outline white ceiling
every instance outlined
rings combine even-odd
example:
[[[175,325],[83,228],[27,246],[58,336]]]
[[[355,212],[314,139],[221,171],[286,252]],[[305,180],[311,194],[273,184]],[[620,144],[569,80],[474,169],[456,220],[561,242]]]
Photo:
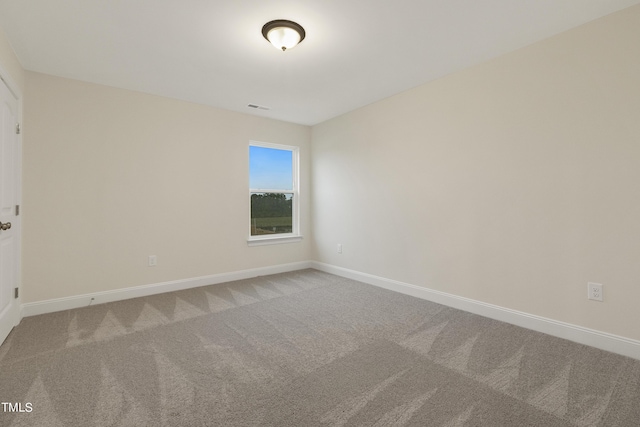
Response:
[[[621,9],[638,4],[639,0],[179,0],[0,0],[0,24],[22,64],[28,70],[144,92],[296,123],[312,125],[405,90],[527,45]],[[288,19],[300,23],[306,30],[306,39],[296,48],[283,52],[276,50],[262,36],[261,27],[272,19]],[[247,108],[250,103],[271,107],[269,111]]]

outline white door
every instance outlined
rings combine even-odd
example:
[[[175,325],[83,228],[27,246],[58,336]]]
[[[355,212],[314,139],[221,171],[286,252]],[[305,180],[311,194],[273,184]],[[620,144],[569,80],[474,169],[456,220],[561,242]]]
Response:
[[[15,297],[15,291],[18,281],[18,257],[19,237],[16,210],[18,191],[18,139],[17,130],[18,102],[2,80],[0,80],[0,345],[19,320],[18,302]]]

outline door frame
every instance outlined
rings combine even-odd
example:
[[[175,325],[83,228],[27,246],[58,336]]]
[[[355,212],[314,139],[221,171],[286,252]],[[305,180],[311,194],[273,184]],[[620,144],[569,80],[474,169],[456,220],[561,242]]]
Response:
[[[22,92],[7,70],[6,70],[0,62],[0,83],[6,86],[16,99],[17,103],[17,107],[16,118],[21,128],[20,133],[16,135],[17,141],[15,155],[15,165],[16,204],[20,206],[20,213],[15,218],[15,223],[14,237],[16,240],[15,255],[16,271],[15,285],[19,290],[18,297],[13,301],[17,305],[13,328],[20,323],[22,316],[22,298],[23,294],[22,281],[22,218],[23,214],[22,199],[22,158],[23,152],[22,148],[23,134],[23,99]],[[0,337],[0,344],[4,341],[5,337]]]

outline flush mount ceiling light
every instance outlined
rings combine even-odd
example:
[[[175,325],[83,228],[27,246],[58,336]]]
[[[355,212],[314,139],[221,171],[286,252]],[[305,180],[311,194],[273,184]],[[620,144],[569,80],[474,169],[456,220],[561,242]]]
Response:
[[[302,26],[294,22],[287,20],[275,20],[267,23],[263,26],[262,31],[263,36],[275,47],[280,50],[285,51],[294,47],[305,38],[305,31]]]

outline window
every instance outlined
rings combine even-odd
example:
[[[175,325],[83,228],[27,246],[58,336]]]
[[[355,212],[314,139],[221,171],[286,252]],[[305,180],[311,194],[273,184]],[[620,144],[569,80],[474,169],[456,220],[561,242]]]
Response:
[[[251,219],[249,245],[259,244],[282,243],[300,240],[299,227],[299,209],[298,176],[299,152],[298,147],[264,143],[251,142],[249,146],[250,218]]]

